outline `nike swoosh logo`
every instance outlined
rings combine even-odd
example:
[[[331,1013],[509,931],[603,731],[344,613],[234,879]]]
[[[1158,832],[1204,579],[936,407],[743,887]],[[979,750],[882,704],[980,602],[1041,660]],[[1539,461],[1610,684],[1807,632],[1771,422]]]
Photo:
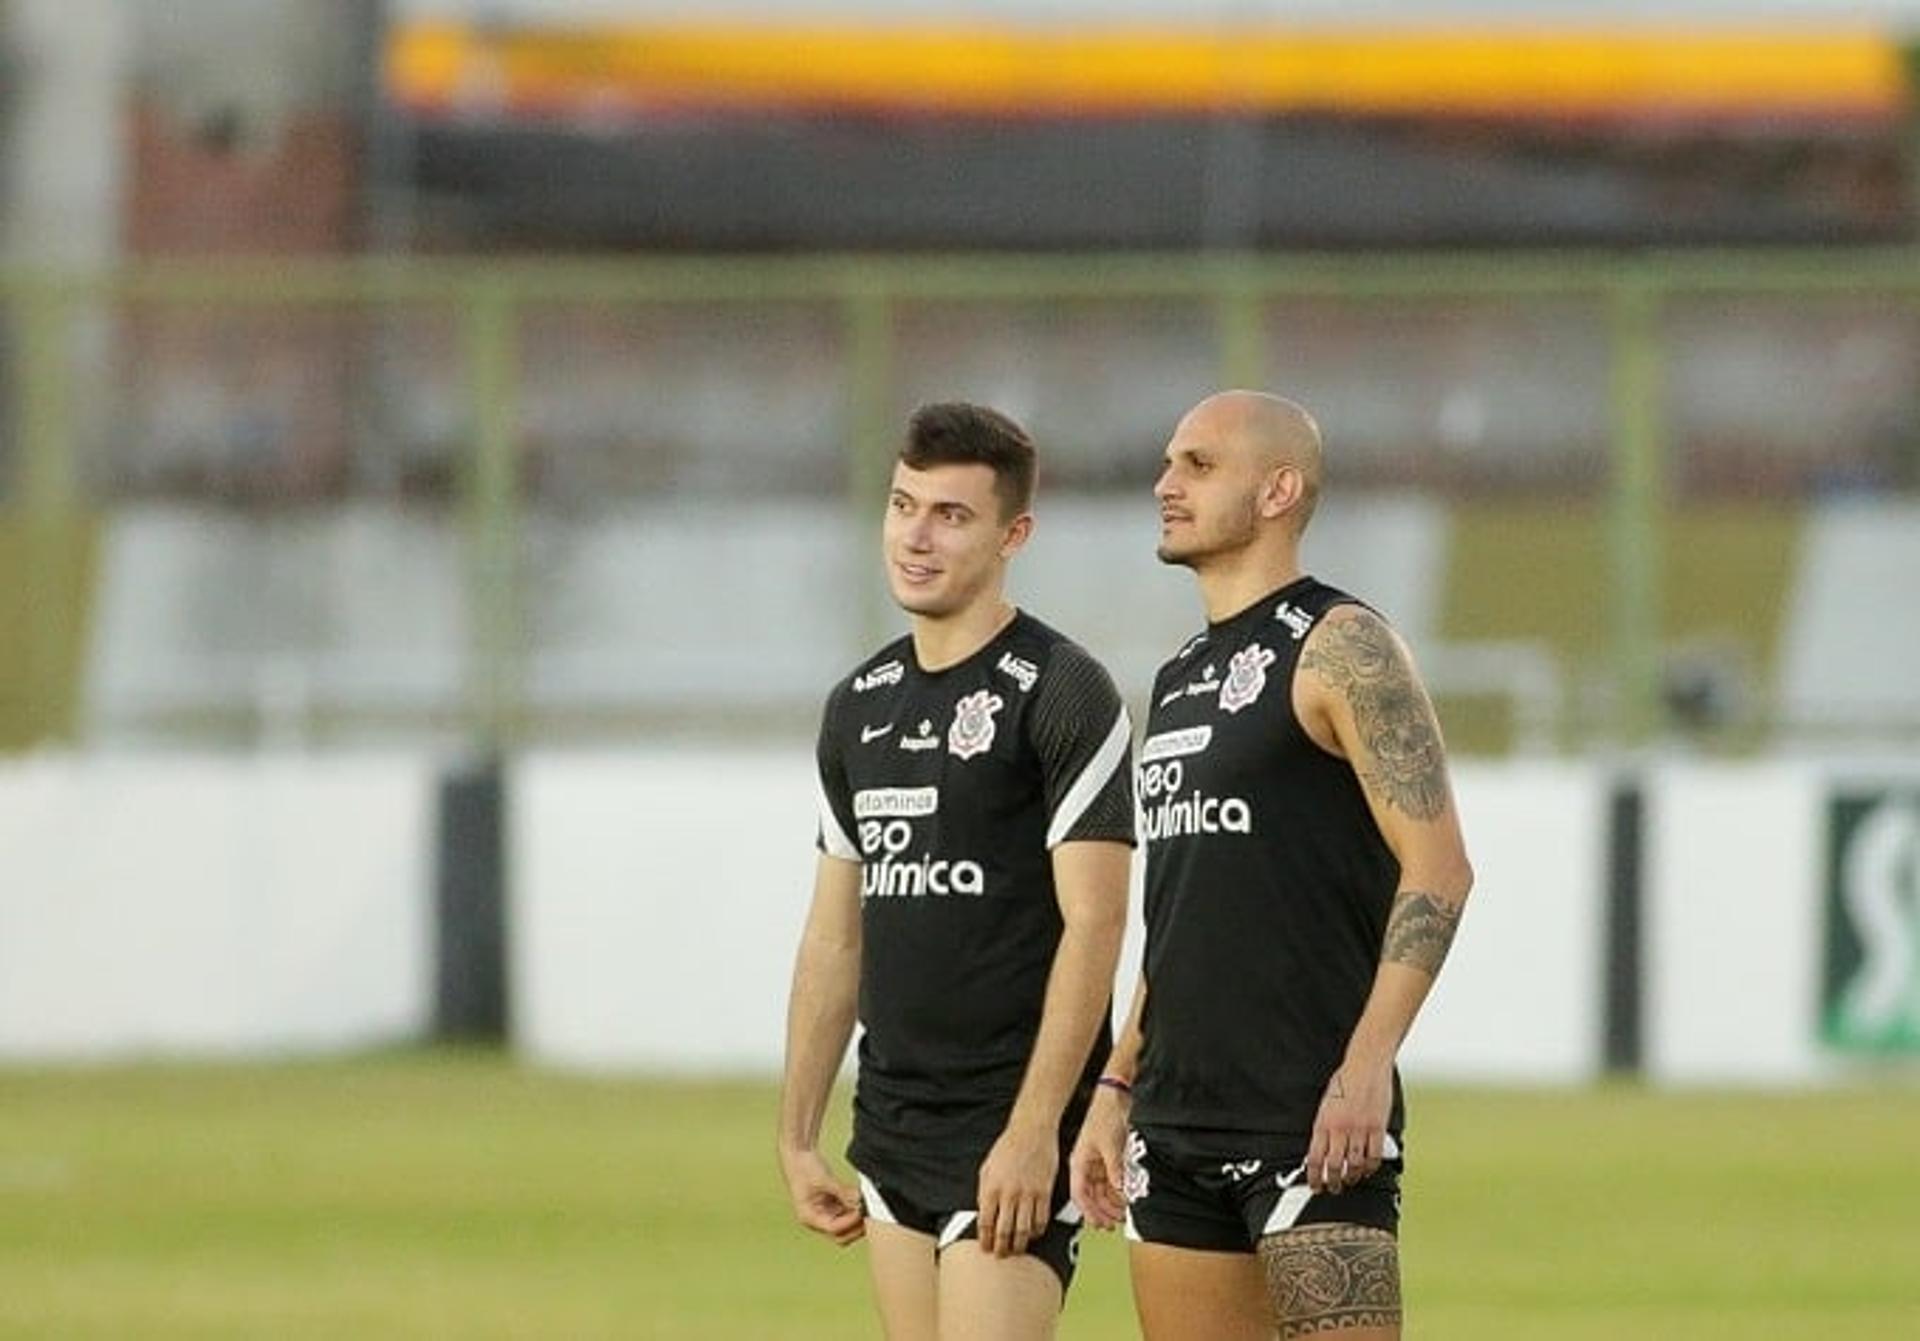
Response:
[[[892,732],[893,726],[892,722],[878,727],[863,727],[860,734],[861,742],[866,743]]]

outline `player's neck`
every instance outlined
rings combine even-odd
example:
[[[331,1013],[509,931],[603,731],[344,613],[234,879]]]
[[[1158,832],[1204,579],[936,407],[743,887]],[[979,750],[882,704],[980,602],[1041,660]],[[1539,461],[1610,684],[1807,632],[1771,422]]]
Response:
[[[1196,576],[1208,621],[1216,624],[1237,615],[1265,596],[1302,576],[1296,544],[1282,547],[1266,548],[1250,547],[1233,555],[1222,556],[1203,568],[1196,569]]]
[[[916,614],[911,621],[916,662],[923,671],[939,671],[955,665],[976,653],[1002,631],[1017,615],[1017,608],[1001,594],[995,593],[947,616],[936,617]]]

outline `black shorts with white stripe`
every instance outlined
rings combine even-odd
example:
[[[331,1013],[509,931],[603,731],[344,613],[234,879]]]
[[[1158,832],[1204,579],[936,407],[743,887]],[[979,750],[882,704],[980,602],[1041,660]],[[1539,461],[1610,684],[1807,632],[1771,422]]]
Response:
[[[1306,1143],[1237,1132],[1151,1127],[1131,1131],[1126,1160],[1127,1236],[1135,1241],[1202,1250],[1252,1252],[1265,1235],[1314,1224],[1355,1224],[1397,1233],[1403,1160],[1400,1143],[1389,1133],[1382,1167],[1364,1181],[1337,1194],[1311,1191],[1305,1169]]]
[[[930,1235],[936,1240],[936,1254],[960,1240],[978,1240],[978,1213],[976,1208],[933,1209],[918,1204],[895,1189],[890,1189],[862,1173],[859,1178],[864,1212],[868,1218]],[[1026,1253],[1041,1260],[1060,1280],[1063,1296],[1071,1284],[1077,1265],[1082,1216],[1078,1207],[1057,1187],[1052,1215],[1047,1231],[1027,1244]]]

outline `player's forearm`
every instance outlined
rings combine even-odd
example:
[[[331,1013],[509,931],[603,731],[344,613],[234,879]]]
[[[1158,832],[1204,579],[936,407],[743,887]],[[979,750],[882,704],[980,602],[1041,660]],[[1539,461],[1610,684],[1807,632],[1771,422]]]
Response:
[[[814,1150],[834,1080],[847,1048],[856,1019],[859,949],[854,947],[824,945],[810,940],[803,944],[796,966],[788,1012],[786,1054],[777,1140],[784,1151]]]
[[[1366,1006],[1350,1040],[1347,1055],[1350,1060],[1390,1063],[1410,1030],[1450,950],[1471,884],[1471,871],[1462,860],[1431,869],[1406,872],[1394,900],[1383,941],[1380,964]]]
[[[1119,916],[1090,918],[1068,925],[1057,949],[1047,988],[1042,1018],[1029,1064],[1008,1124],[1056,1127],[1110,1009],[1112,983],[1124,933],[1124,904],[1121,900]]]
[[[1393,1063],[1434,981],[1431,976],[1399,964],[1383,963],[1378,970],[1364,1010],[1350,1038],[1345,1054],[1345,1062],[1366,1066],[1385,1067]]]
[[[1380,961],[1382,965],[1402,965],[1432,980],[1437,977],[1455,939],[1473,878],[1464,854],[1443,854],[1429,860],[1404,863],[1383,937]]]
[[[1116,1035],[1114,1045],[1103,1068],[1103,1073],[1131,1084],[1138,1074],[1140,1052],[1143,1045],[1142,1023],[1147,992],[1147,981],[1143,970],[1138,976],[1126,1020]]]

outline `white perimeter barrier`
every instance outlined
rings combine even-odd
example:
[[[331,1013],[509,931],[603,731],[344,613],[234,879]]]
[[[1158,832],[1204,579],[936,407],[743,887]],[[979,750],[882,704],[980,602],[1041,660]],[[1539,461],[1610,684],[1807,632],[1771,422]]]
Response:
[[[787,983],[812,884],[813,768],[807,751],[618,756],[535,755],[517,767],[511,790],[511,978],[517,1043],[534,1057],[569,1066],[765,1072],[780,1065]],[[1598,1066],[1604,789],[1596,771],[1574,765],[1460,769],[1459,785],[1479,873],[1479,889],[1451,964],[1408,1048],[1409,1074],[1533,1082],[1574,1081],[1592,1075]],[[1123,969],[1117,1008],[1124,1009],[1134,974]],[[1132,955],[1137,957],[1137,890]]]
[[[1920,769],[1804,763],[1672,766],[1653,771],[1649,783],[1645,977],[1646,1071],[1657,1082],[1787,1085],[1846,1078],[1903,1057],[1920,1056]]]
[[[45,759],[0,765],[0,1060],[108,1057],[144,1053],[239,1055],[348,1048],[424,1036],[430,1023],[435,947],[432,919],[436,769],[431,758]],[[509,776],[509,972],[516,1045],[532,1060],[577,1067],[764,1074],[778,1068],[791,960],[810,894],[814,819],[811,755],[793,749],[528,756]],[[1671,761],[1648,765],[1642,925],[1644,1059],[1649,1076],[1662,1083],[1802,1084],[1882,1072],[1920,1055],[1920,766],[1866,768],[1786,762],[1718,766]],[[1405,1050],[1411,1078],[1575,1084],[1599,1073],[1604,1032],[1608,770],[1592,763],[1460,764],[1456,780],[1478,884],[1452,957]],[[1117,1006],[1124,1009],[1139,940],[1137,890]]]
[[[572,1065],[706,1071],[765,1071],[778,1066],[782,1048],[784,1007],[794,952],[811,892],[815,803],[811,754],[805,750],[768,753],[690,751],[639,756],[534,755],[519,762],[509,783],[509,976],[516,1043],[540,1060]]]
[[[418,1038],[429,1025],[433,954],[431,907],[435,770],[429,759],[167,758],[148,760],[37,759],[0,766],[0,1059],[92,1058],[144,1053],[225,1055],[336,1049]]]
[[[1601,1064],[1608,776],[1595,767],[1546,763],[1492,766],[1461,763],[1454,770],[1458,804],[1476,881],[1455,945],[1403,1051],[1403,1069],[1409,1077],[1518,1083],[1583,1081],[1597,1074]]]

